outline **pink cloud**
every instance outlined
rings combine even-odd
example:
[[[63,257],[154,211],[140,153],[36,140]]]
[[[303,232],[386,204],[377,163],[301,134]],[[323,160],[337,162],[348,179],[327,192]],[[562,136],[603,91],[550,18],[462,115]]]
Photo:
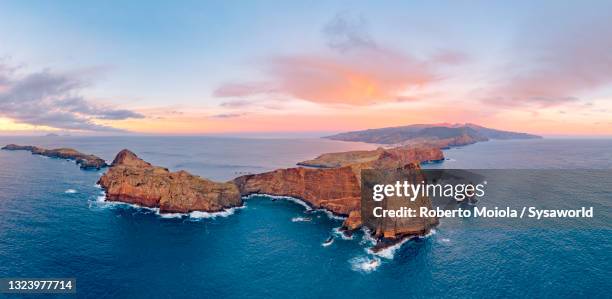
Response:
[[[355,17],[345,14],[337,14],[322,30],[328,48],[327,52],[317,54],[281,55],[268,58],[262,62],[259,69],[269,80],[264,82],[229,83],[221,86],[214,91],[213,95],[219,97],[246,97],[262,94],[277,94],[312,102],[326,104],[368,105],[377,103],[392,102],[406,98],[402,94],[408,89],[422,88],[442,79],[437,68],[441,65],[459,64],[465,60],[464,54],[448,51],[442,51],[428,58],[422,59],[379,45],[367,32],[367,23],[362,16]]]
[[[420,60],[408,55],[390,50],[378,48],[362,48],[340,54],[333,52],[326,55],[308,55],[278,56],[267,59],[262,65],[262,71],[270,78],[270,82],[258,83],[232,83],[221,86],[213,94],[218,97],[242,97],[265,93],[273,93],[286,95],[295,98],[318,103],[333,104],[367,105],[377,103],[388,102],[403,98],[402,93],[409,88],[421,88],[442,78],[436,73],[436,67],[441,64],[448,64],[450,59],[455,64],[457,59],[444,58],[441,62],[437,59]]]

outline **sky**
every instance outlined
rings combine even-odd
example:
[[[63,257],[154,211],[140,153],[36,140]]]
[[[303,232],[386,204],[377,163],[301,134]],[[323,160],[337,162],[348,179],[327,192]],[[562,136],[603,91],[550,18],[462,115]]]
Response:
[[[85,134],[157,134],[172,135],[336,132],[422,123],[475,123],[490,127],[553,136],[612,136],[612,1],[206,1],[0,1],[0,134],[25,134],[51,132]]]

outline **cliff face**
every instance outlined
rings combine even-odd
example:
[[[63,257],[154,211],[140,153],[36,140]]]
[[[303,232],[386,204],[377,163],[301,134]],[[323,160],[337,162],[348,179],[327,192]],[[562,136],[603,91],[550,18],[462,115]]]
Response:
[[[314,208],[324,208],[336,214],[348,216],[350,212],[359,209],[360,195],[360,187],[358,179],[351,167],[345,167],[330,169],[310,169],[298,167],[296,168],[280,169],[265,173],[241,176],[234,180],[242,195],[257,194],[264,194],[282,196],[288,196],[298,198],[306,202]]]
[[[80,152],[74,149],[69,148],[49,149],[40,148],[35,146],[23,146],[11,144],[1,148],[4,150],[23,150],[30,151],[32,154],[45,156],[49,157],[73,160],[83,169],[99,169],[103,168],[107,166],[106,162],[102,159],[94,155],[88,155]]]
[[[406,147],[326,154],[301,164],[306,165],[316,165],[323,168],[306,168],[302,167],[279,169],[265,173],[241,176],[227,183],[215,182],[196,176],[184,171],[172,172],[165,168],[155,166],[141,159],[128,150],[123,150],[117,154],[110,167],[98,182],[105,191],[107,200],[137,204],[146,207],[159,208],[161,213],[186,213],[194,211],[216,212],[243,205],[242,196],[253,194],[262,194],[294,197],[304,201],[315,209],[325,209],[337,215],[348,216],[342,227],[350,231],[365,226],[369,228],[379,240],[377,249],[412,235],[426,234],[438,221],[404,220],[393,219],[380,221],[362,217],[362,213],[368,212],[368,206],[362,206],[362,169],[382,169],[385,173],[399,169],[409,169],[416,173],[420,172],[419,162],[438,160],[445,158],[438,147]],[[98,168],[107,166],[104,160],[92,155],[87,155],[70,148],[64,148],[49,150],[32,146],[22,146],[11,144],[2,148],[6,150],[26,150],[39,155],[74,160],[83,168]],[[431,201],[427,198],[421,198],[413,203],[414,207],[431,206]]]
[[[438,157],[438,149],[427,152],[404,149],[376,150],[376,159],[358,163],[349,163],[356,160],[341,161],[345,166],[333,168],[306,168],[300,167],[274,170],[269,172],[238,177],[231,182],[223,183],[214,182],[190,174],[184,171],[172,172],[144,161],[128,150],[121,151],[115,158],[106,174],[102,176],[98,182],[106,192],[107,200],[131,203],[149,207],[158,207],[162,213],[176,212],[185,213],[193,211],[217,212],[225,209],[242,205],[242,196],[253,194],[261,194],[292,197],[300,199],[316,209],[325,209],[337,215],[348,216],[343,225],[346,230],[355,230],[364,225],[371,229],[382,244],[400,240],[409,235],[425,234],[432,227],[432,223],[387,221],[382,222],[363,221],[361,216],[364,210],[361,204],[361,169],[386,169],[409,168],[416,172],[420,171],[418,163],[414,163],[415,159]],[[414,205],[431,205],[429,199],[423,198]]]
[[[353,215],[353,222],[360,220],[363,226],[367,227],[373,232],[375,237],[379,239],[379,243],[372,250],[376,250],[395,243],[405,237],[427,234],[430,230],[438,224],[438,219],[434,217],[422,217],[419,215],[412,217],[392,217],[380,218],[374,217],[373,211],[376,206],[388,210],[398,210],[402,208],[410,209],[418,211],[422,207],[432,208],[432,202],[430,198],[421,195],[417,195],[414,201],[408,200],[404,197],[394,196],[386,196],[385,200],[377,202],[372,199],[373,189],[373,184],[386,183],[391,183],[401,181],[408,181],[413,183],[425,181],[425,177],[419,166],[415,164],[408,164],[400,168],[379,170],[373,169],[365,170],[362,174],[362,197],[367,199],[362,202],[360,214]]]
[[[352,231],[364,226],[368,227],[379,240],[382,247],[410,236],[426,234],[433,227],[437,224],[437,219],[387,219],[374,221],[370,218],[362,219],[362,213],[371,213],[371,206],[361,207],[362,169],[385,170],[379,173],[394,173],[399,169],[412,172],[414,181],[419,181],[423,178],[417,175],[421,173],[420,166],[415,161],[411,151],[403,149],[377,150],[378,159],[352,164],[346,162],[347,166],[332,168],[297,168],[281,169],[266,173],[242,176],[234,180],[242,195],[247,195],[256,193],[263,194],[295,197],[304,201],[314,208],[323,208],[340,215],[348,216],[342,226],[347,230]],[[425,206],[431,208],[431,199],[422,196],[416,201],[408,204],[414,208]],[[405,199],[388,201],[390,205],[405,203]],[[438,148],[431,152],[439,152]]]
[[[224,183],[214,182],[188,173],[184,171],[172,172],[165,168],[154,166],[144,161],[128,150],[123,150],[117,155],[107,173],[102,176],[98,182],[106,192],[106,200],[132,203],[148,207],[158,207],[160,212],[173,213],[171,212],[186,213],[194,211],[217,212],[222,211],[227,208],[242,206],[242,200],[237,187],[232,183]]]

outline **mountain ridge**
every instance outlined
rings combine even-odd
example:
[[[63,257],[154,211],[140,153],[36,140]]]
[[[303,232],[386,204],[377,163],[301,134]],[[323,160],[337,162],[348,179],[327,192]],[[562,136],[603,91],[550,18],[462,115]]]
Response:
[[[354,141],[381,144],[400,144],[404,145],[417,144],[426,144],[443,148],[445,147],[465,145],[493,139],[505,140],[516,139],[538,139],[543,137],[537,135],[519,132],[500,130],[489,128],[471,123],[457,124],[443,123],[435,124],[418,124],[403,126],[381,128],[347,132],[337,134],[323,137],[327,139],[343,141]]]

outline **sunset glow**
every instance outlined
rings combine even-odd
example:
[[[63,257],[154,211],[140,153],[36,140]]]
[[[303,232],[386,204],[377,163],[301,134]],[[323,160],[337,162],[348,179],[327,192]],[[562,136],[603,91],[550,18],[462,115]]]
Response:
[[[86,134],[216,134],[286,132],[334,132],[420,123],[476,123],[490,127],[548,135],[612,136],[612,30],[610,5],[603,3],[588,8],[578,3],[530,2],[488,5],[486,15],[451,2],[443,11],[430,2],[398,3],[384,7],[361,3],[321,3],[307,9],[296,3],[276,7],[271,3],[240,5],[193,2],[182,6],[160,8],[154,5],[142,11],[139,5],[126,5],[124,14],[114,14],[102,9],[81,9],[78,5],[69,8],[44,3],[2,2],[0,13],[0,134],[59,132]],[[136,24],[139,14],[145,14],[159,23]],[[228,12],[225,17],[216,16],[217,11]],[[10,28],[21,28],[19,35]]]

